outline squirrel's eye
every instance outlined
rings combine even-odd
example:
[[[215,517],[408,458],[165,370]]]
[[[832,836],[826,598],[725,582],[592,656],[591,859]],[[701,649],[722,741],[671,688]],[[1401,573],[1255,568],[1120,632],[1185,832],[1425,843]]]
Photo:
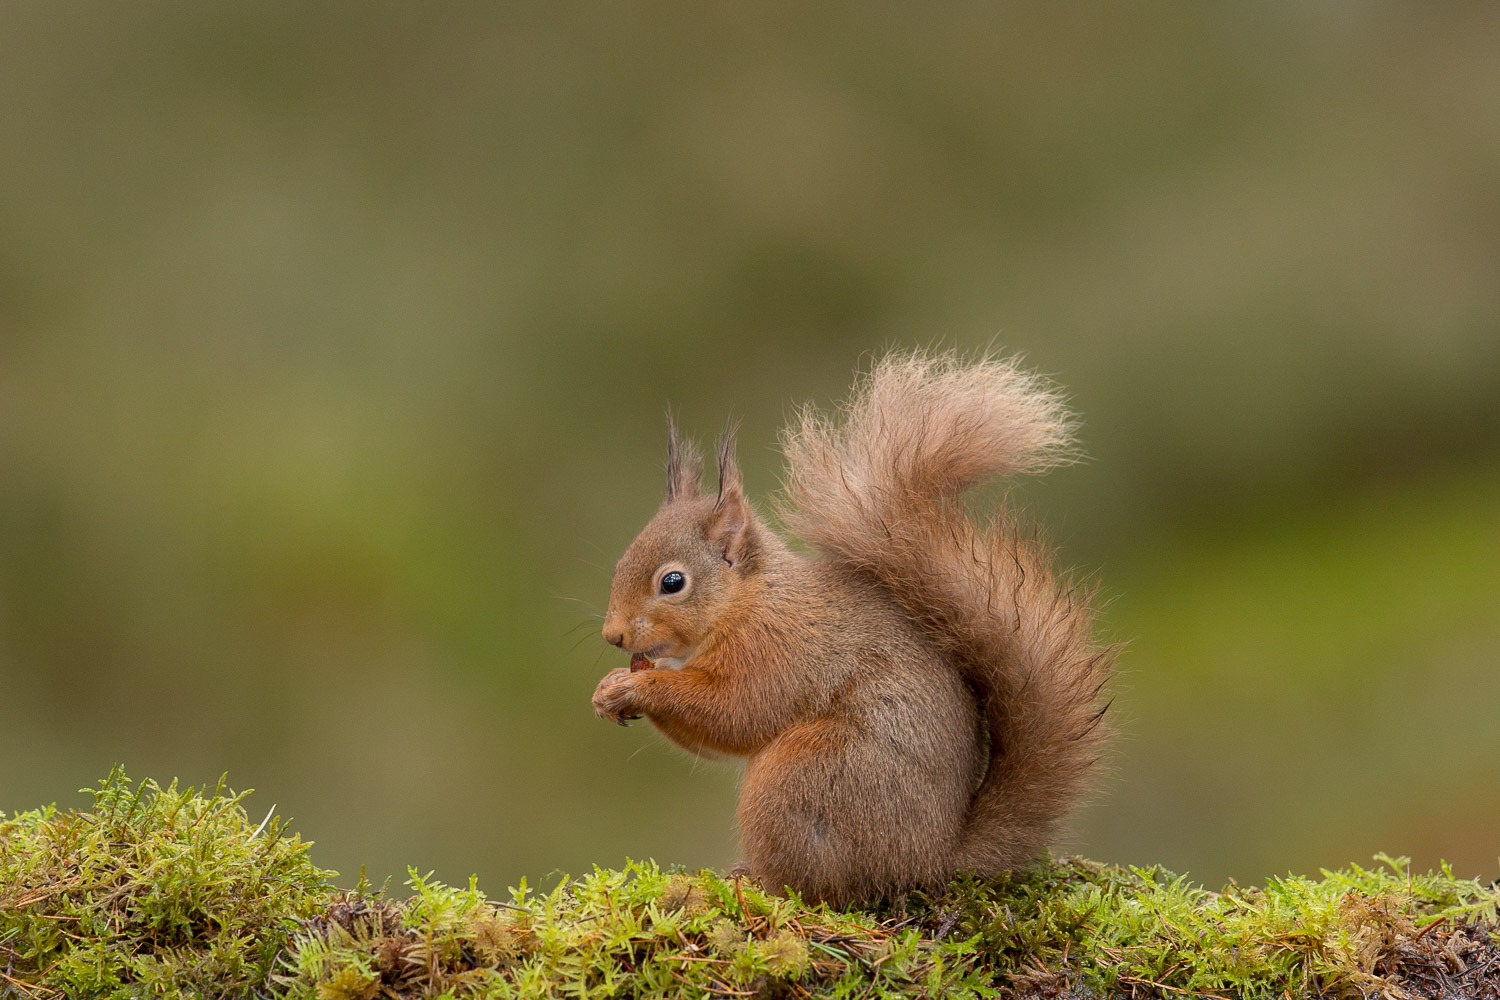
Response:
[[[686,584],[687,580],[683,573],[676,571],[671,571],[663,575],[660,584],[660,591],[665,594],[674,594],[680,592]]]

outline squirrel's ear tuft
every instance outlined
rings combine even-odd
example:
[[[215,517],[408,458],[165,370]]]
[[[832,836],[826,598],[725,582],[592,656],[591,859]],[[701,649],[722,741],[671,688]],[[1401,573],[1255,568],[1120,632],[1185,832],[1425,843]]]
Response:
[[[666,415],[668,429],[667,478],[665,497],[667,501],[697,497],[700,493],[701,459],[697,447],[690,441],[684,441],[680,439],[672,412],[669,408]]]
[[[730,422],[720,436],[718,443],[719,494],[710,525],[709,537],[718,549],[722,558],[731,566],[736,566],[749,555],[751,534],[751,512],[744,493],[741,475],[735,456],[735,437],[738,422]]]

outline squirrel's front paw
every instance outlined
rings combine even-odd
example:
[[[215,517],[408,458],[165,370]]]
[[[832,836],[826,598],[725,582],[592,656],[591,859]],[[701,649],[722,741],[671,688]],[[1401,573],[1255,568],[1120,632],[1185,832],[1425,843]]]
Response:
[[[592,701],[597,716],[625,726],[629,721],[640,718],[637,694],[638,676],[626,668],[616,668],[602,678],[595,690]]]

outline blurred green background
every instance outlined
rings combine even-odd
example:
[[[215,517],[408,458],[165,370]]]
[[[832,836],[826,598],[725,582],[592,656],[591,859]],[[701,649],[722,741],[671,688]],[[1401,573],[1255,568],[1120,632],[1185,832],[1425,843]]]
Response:
[[[133,775],[258,788],[249,810],[290,814],[325,866],[401,878],[408,864],[490,888],[634,856],[721,867],[734,859],[734,770],[688,760],[643,726],[624,731],[594,719],[588,700],[598,676],[624,661],[594,631],[614,560],[658,502],[666,403],[704,438],[737,414],[749,486],[763,498],[778,486],[775,433],[796,403],[840,399],[856,369],[883,347],[929,344],[1019,351],[1070,391],[1091,460],[1021,488],[1068,563],[1098,573],[1111,597],[1106,632],[1129,642],[1115,706],[1123,732],[1106,791],[1079,818],[1070,847],[1107,861],[1165,864],[1205,880],[1315,870],[1387,851],[1493,878],[1500,869],[1500,7],[1493,5],[905,5],[69,4],[24,0],[0,9],[0,810],[68,802],[120,760]]]

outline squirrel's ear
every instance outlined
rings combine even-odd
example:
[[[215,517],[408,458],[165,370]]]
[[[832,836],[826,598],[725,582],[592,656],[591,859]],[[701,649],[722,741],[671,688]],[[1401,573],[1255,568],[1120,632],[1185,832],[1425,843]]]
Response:
[[[745,496],[740,472],[735,456],[735,435],[738,424],[730,423],[719,437],[718,448],[719,495],[713,514],[709,535],[724,560],[732,566],[736,566],[749,554],[752,516]]]
[[[700,493],[701,458],[695,445],[690,441],[681,441],[672,413],[669,408],[666,415],[668,430],[667,477],[665,496],[666,501],[697,497]]]

